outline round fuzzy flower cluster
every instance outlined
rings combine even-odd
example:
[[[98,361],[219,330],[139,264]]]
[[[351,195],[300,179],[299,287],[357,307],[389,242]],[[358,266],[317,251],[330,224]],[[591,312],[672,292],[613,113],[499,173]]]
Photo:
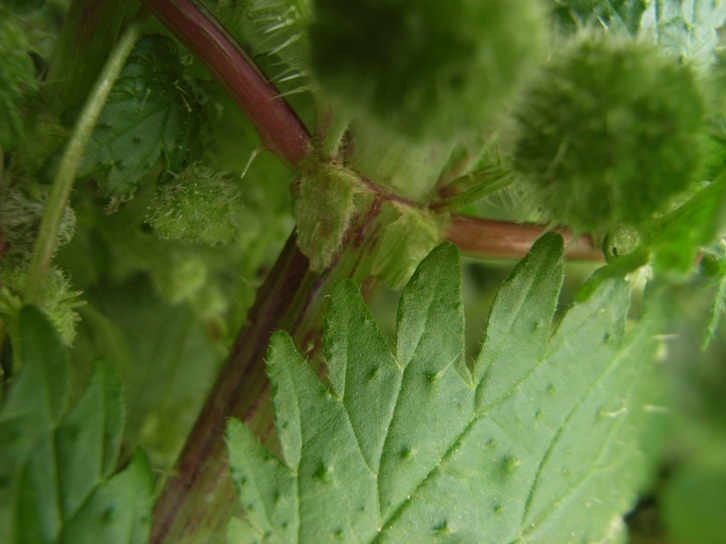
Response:
[[[313,75],[321,90],[339,106],[362,119],[372,118],[414,140],[450,139],[482,128],[498,115],[538,58],[544,36],[545,18],[538,0],[342,0],[314,0],[314,20],[310,29],[311,62]]]
[[[665,211],[672,197],[687,188],[696,178],[703,164],[705,119],[705,99],[698,86],[693,69],[670,58],[661,56],[653,47],[636,41],[614,42],[603,38],[587,38],[551,63],[538,82],[529,90],[519,114],[520,129],[513,165],[527,183],[531,196],[549,220],[563,223],[577,230],[595,231],[623,223],[637,226],[659,211]]]
[[[66,274],[60,269],[56,267],[51,267],[43,284],[39,305],[45,312],[51,321],[63,344],[67,346],[72,345],[76,335],[76,325],[80,318],[75,308],[84,305],[85,301],[78,299],[82,292],[74,290]],[[18,297],[26,290],[28,271],[27,266],[17,266],[16,261],[0,265],[0,286],[8,289],[7,293]]]
[[[176,176],[170,182],[160,186],[155,199],[149,209],[146,220],[162,238],[204,243],[210,245],[223,245],[231,242],[239,235],[240,219],[243,209],[239,184],[230,179],[226,175],[213,171],[198,163],[194,163]]]

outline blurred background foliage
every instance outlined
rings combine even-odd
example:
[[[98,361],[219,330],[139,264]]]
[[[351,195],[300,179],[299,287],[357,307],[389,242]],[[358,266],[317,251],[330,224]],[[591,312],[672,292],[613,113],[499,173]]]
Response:
[[[128,461],[138,445],[148,452],[161,484],[170,471],[196,415],[253,300],[256,291],[293,228],[291,185],[294,175],[267,152],[255,156],[260,142],[253,128],[231,100],[192,56],[175,46],[170,54],[178,56],[184,100],[197,116],[180,169],[199,162],[213,173],[223,173],[236,186],[242,211],[233,238],[222,245],[164,238],[149,225],[148,215],[159,188],[173,184],[178,172],[169,172],[169,158],[159,152],[133,188],[111,196],[103,184],[109,173],[103,164],[87,169],[74,188],[71,205],[75,213],[75,237],[58,251],[57,263],[87,304],[74,309],[80,318],[72,345],[72,390],[77,396],[88,382],[94,359],[104,355],[116,365],[124,382],[128,414],[120,463]],[[629,518],[632,543],[723,544],[726,538],[726,323],[715,325],[714,339],[703,352],[700,347],[720,285],[699,274],[682,284],[659,286],[659,293],[668,300],[669,324],[661,366],[668,383],[667,405],[656,407],[669,422],[659,473]],[[23,184],[23,193],[38,199],[46,190],[54,162],[87,90],[67,89],[63,103],[47,98],[62,94],[51,80],[35,85],[36,76],[59,70],[56,64],[78,62],[81,52],[69,51],[65,60],[54,57],[69,0],[4,0],[0,6],[0,52],[10,51],[18,62],[0,61],[0,121],[5,170],[3,198]],[[718,32],[726,17],[726,2],[711,0],[549,0],[554,41],[583,30],[654,38],[664,49],[700,66],[709,64],[722,47]],[[286,96],[308,127],[314,126],[316,115],[305,58],[310,7],[307,0],[211,0],[208,5]],[[493,295],[514,263],[465,260],[463,284],[469,356],[475,357]],[[527,195],[512,189],[461,210],[470,215],[519,221],[538,217]],[[398,293],[381,286],[370,303],[381,328],[392,337]],[[564,309],[597,265],[570,263],[560,305]],[[105,60],[110,45],[96,44],[99,49],[82,52],[88,62]],[[119,9],[126,21],[137,9],[135,0]],[[0,269],[7,271],[19,264],[8,252]],[[148,32],[171,38],[161,25],[151,22]],[[497,163],[498,151],[494,148],[484,162]],[[26,81],[20,88],[10,88],[4,81]],[[136,73],[146,85],[159,85]],[[497,145],[509,147],[505,137]]]

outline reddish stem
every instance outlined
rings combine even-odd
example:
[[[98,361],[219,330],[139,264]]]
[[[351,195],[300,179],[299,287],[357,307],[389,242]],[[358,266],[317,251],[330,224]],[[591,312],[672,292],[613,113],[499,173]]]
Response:
[[[192,0],[142,0],[143,4],[168,27],[171,32],[201,61],[233,98],[256,128],[264,145],[280,158],[293,166],[297,165],[311,147],[310,134],[290,105],[264,77],[254,63],[210,12]],[[447,236],[449,240],[459,245],[463,252],[473,255],[491,258],[520,259],[525,255],[533,243],[545,230],[540,227],[454,215]],[[561,229],[554,229],[563,234],[568,245],[566,256],[571,259],[600,261],[603,257],[588,235],[572,241],[572,235]]]
[[[235,101],[257,130],[264,146],[293,167],[299,163],[311,147],[309,132],[287,101],[282,98],[276,88],[262,76],[255,64],[234,39],[207,10],[192,0],[141,0],[144,5],[198,58]]]
[[[180,456],[175,475],[167,483],[155,507],[151,544],[197,542],[200,536],[214,533],[222,529],[231,515],[239,511],[238,499],[229,474],[224,436],[227,419],[232,416],[242,419],[248,427],[265,441],[270,441],[273,416],[264,361],[271,333],[275,330],[285,330],[291,335],[297,347],[315,370],[321,363],[313,355],[319,345],[322,320],[329,293],[337,279],[350,278],[360,285],[370,274],[372,249],[380,233],[380,202],[375,199],[368,211],[359,217],[349,232],[340,255],[323,273],[310,273],[308,259],[299,252],[293,233],[264,283],[258,291],[255,303],[201,412]]]
[[[249,313],[249,318],[239,335],[183,449],[174,476],[167,482],[155,508],[154,522],[150,542],[155,543],[184,541],[200,530],[214,530],[222,527],[234,509],[232,504],[237,500],[229,476],[223,437],[227,418],[234,414],[241,418],[254,410],[267,385],[264,360],[271,332],[282,327],[289,330],[289,322],[296,317],[296,312],[305,309],[292,301],[305,295],[304,288],[309,282],[308,261],[297,249],[294,236],[291,236],[272,270],[258,292],[255,304]],[[294,306],[294,311],[289,315],[289,307]]]
[[[447,239],[457,245],[463,253],[472,256],[491,258],[514,259],[518,260],[525,256],[536,239],[548,229],[539,226],[528,224],[517,224],[509,222],[482,219],[458,215],[451,215],[451,222],[446,234]],[[590,235],[586,234],[576,238],[569,232],[561,228],[552,229],[562,234],[565,240],[565,258],[576,260],[603,261],[603,252],[595,246]]]

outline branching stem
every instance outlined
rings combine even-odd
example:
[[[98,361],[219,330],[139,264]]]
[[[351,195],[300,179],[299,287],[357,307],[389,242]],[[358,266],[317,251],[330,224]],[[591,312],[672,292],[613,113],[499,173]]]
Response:
[[[66,148],[49,194],[28,275],[24,299],[26,303],[35,303],[38,299],[57,246],[60,223],[87,145],[107,98],[125,63],[141,33],[142,27],[147,17],[146,11],[142,9],[134,18],[120,38],[107,61],[79,117]]]
[[[143,4],[198,58],[236,102],[254,125],[264,145],[291,166],[297,165],[310,149],[312,144],[309,132],[292,108],[271,83],[266,80],[254,63],[211,13],[194,0],[142,0]],[[486,258],[521,258],[544,229],[507,222],[467,219],[455,216],[446,238],[458,244],[465,253]],[[431,206],[436,211],[447,211],[487,195],[507,185],[509,181],[505,176],[501,178],[485,172],[488,182],[473,190],[447,198]],[[568,257],[574,259],[601,260],[600,254],[584,236],[569,250]],[[479,173],[473,173],[475,179],[466,178],[467,183],[476,182]]]

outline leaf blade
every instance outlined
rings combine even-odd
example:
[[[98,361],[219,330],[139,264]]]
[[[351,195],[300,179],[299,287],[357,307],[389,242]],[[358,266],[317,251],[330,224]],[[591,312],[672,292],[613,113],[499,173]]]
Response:
[[[654,365],[636,365],[643,357],[653,359],[658,320],[650,319],[624,335],[631,290],[624,280],[611,279],[600,283],[591,296],[571,308],[552,334],[550,328],[561,283],[562,240],[556,233],[544,236],[505,283],[491,313],[503,332],[519,350],[504,345],[507,356],[489,357],[487,366],[475,367],[476,383],[454,368],[462,335],[457,253],[442,245],[421,264],[402,297],[399,309],[398,368],[390,364],[392,385],[367,395],[352,418],[344,401],[352,388],[365,388],[368,365],[387,360],[381,338],[351,283],[340,284],[332,293],[325,338],[333,395],[320,383],[295,350],[286,334],[272,344],[285,353],[268,361],[275,396],[293,397],[298,407],[301,442],[297,500],[301,513],[299,535],[289,542],[327,542],[339,537],[358,542],[426,542],[438,539],[455,542],[543,542],[613,538],[622,534],[622,518],[648,473],[649,456],[639,450],[644,427],[649,421],[641,386],[650,382]],[[357,437],[355,429],[371,428],[372,422],[354,423],[355,418],[364,416],[363,407],[375,402],[383,404],[367,411],[378,424],[391,405],[393,409],[378,467],[366,462],[378,450]],[[330,471],[317,461],[327,456],[373,470]],[[357,489],[357,510],[341,493],[342,488]],[[505,342],[489,332],[484,353]],[[477,396],[489,386],[492,400],[477,403]],[[602,495],[605,499],[590,511],[584,504]],[[274,375],[288,373],[286,392]],[[319,485],[329,474],[339,488]],[[633,409],[618,413],[619,402],[628,402]],[[597,426],[590,421],[600,412],[605,424]],[[548,326],[531,327],[533,318]],[[581,515],[562,517],[575,508]],[[378,516],[360,514],[375,509]],[[330,523],[337,518],[337,532]],[[582,445],[583,434],[591,441]]]
[[[137,455],[131,466],[119,475],[111,477],[116,465],[123,424],[123,404],[120,378],[108,363],[99,363],[86,390],[72,409],[68,412],[68,356],[48,318],[37,308],[29,306],[20,311],[20,349],[24,363],[0,412],[0,542],[97,542],[141,544],[148,538],[153,485],[150,470],[144,456]],[[100,510],[114,509],[121,517],[99,519]]]
[[[61,504],[65,519],[78,510],[97,486],[114,472],[118,458],[124,422],[124,406],[121,379],[108,362],[101,360],[96,365],[89,385],[84,393],[56,431],[56,443],[59,466],[58,478],[60,485]]]
[[[687,60],[699,67],[707,67],[713,60],[713,53],[719,42],[717,30],[726,20],[726,5],[716,0],[657,0],[650,4],[643,17],[643,30],[652,34],[661,48],[666,52]]]
[[[139,449],[126,469],[113,477],[104,485],[97,487],[89,499],[77,513],[64,527],[59,540],[59,544],[92,544],[100,542],[112,544],[142,544],[148,541],[151,525],[151,513],[154,479],[146,455]]]
[[[375,323],[358,290],[352,282],[344,281],[334,287],[325,321],[324,333],[327,370],[333,390],[342,400],[367,464],[375,474],[379,471],[381,454],[395,405],[395,393],[400,388],[402,372]]]

